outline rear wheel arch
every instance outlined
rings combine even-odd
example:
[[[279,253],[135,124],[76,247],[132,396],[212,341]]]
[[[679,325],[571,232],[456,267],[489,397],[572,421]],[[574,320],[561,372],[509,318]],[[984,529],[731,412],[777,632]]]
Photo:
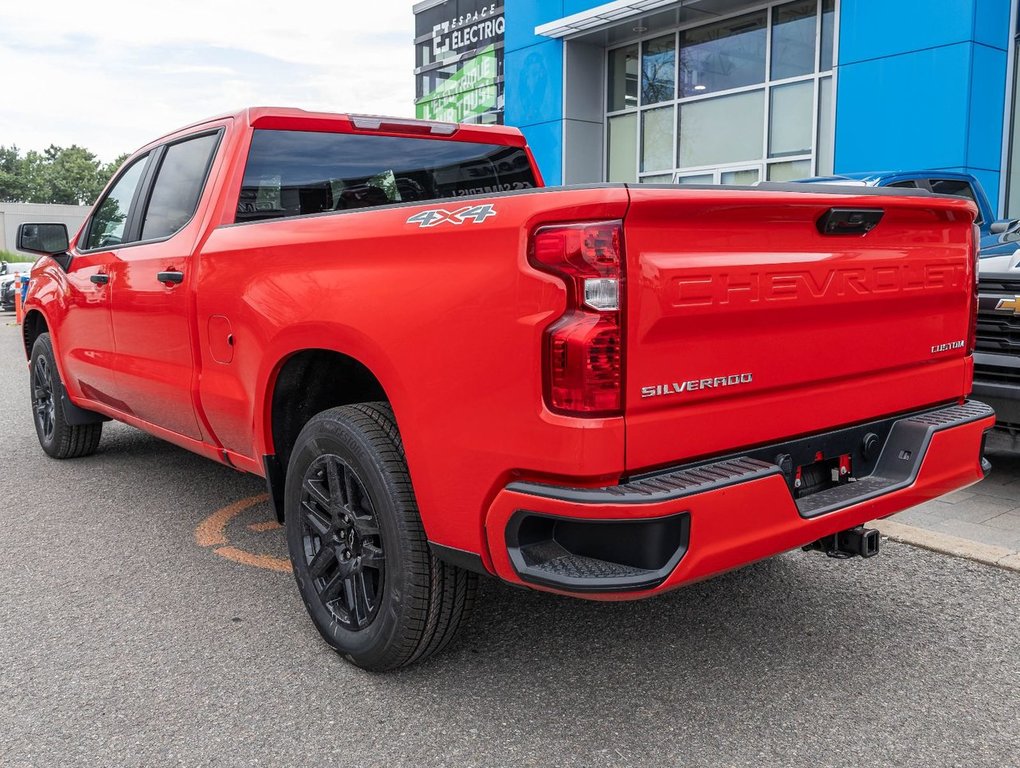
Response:
[[[49,326],[43,313],[37,309],[32,309],[25,316],[22,329],[24,346],[25,347],[26,359],[31,359],[32,350],[36,340],[41,334],[49,332]]]
[[[267,483],[277,516],[282,522],[285,475],[292,449],[302,429],[312,417],[331,408],[365,402],[391,402],[379,378],[369,367],[356,358],[335,350],[315,348],[292,352],[278,363],[266,390],[263,444],[267,447],[263,460]]]

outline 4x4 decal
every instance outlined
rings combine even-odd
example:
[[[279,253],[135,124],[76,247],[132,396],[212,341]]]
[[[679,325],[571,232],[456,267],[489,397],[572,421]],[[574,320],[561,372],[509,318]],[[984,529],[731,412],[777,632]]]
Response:
[[[470,220],[475,224],[480,224],[497,213],[491,204],[468,206],[451,212],[440,208],[423,211],[408,218],[406,224],[418,224],[420,228],[428,228],[447,223],[458,225]]]

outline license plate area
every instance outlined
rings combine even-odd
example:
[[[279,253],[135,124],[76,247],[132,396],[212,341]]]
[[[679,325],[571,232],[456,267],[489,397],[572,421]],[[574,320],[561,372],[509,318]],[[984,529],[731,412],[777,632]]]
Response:
[[[809,464],[797,466],[794,474],[793,489],[794,496],[798,499],[856,481],[853,472],[853,456],[849,453],[826,458],[820,450],[814,457],[814,461]]]

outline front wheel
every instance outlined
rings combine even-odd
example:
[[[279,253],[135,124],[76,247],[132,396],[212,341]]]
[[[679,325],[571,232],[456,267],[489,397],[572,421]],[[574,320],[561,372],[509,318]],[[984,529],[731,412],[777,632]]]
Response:
[[[328,644],[358,666],[375,671],[394,669],[425,658],[446,647],[472,608],[477,580],[476,575],[437,560],[429,550],[407,469],[401,439],[389,404],[378,402],[332,408],[313,417],[299,434],[288,466],[285,497],[285,522],[289,551],[300,593],[314,624]]]
[[[67,423],[61,401],[64,394],[64,388],[60,379],[49,334],[44,332],[35,341],[32,350],[30,371],[31,381],[31,400],[34,422],[41,447],[49,456],[59,459],[76,458],[90,455],[96,451],[102,435],[102,422],[80,425],[72,425]]]

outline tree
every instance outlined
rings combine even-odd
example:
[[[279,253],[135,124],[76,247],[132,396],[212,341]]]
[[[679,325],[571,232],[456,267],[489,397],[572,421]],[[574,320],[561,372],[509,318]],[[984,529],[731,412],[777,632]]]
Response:
[[[32,150],[22,156],[17,147],[0,147],[0,201],[41,203],[90,204],[96,199],[109,179],[126,159],[126,154],[107,164],[102,164],[91,151],[77,145],[64,148],[52,145],[42,153]]]

